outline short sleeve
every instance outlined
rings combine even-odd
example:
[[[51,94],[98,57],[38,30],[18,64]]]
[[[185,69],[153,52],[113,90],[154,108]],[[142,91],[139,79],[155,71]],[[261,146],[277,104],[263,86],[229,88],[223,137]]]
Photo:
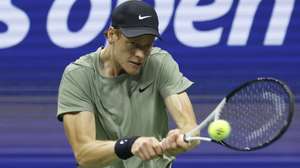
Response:
[[[85,111],[91,112],[94,112],[93,104],[91,98],[90,91],[89,81],[87,78],[88,75],[84,71],[80,69],[75,69],[77,70],[69,71],[64,73],[59,87],[58,100],[58,104],[57,117],[59,121],[62,121],[64,113],[78,112]]]
[[[158,85],[159,91],[163,98],[165,98],[168,96],[179,93],[184,91],[188,88],[194,83],[188,79],[180,72],[179,67],[175,60],[168,54],[166,54],[163,59],[162,62],[162,66],[161,64],[158,80]]]

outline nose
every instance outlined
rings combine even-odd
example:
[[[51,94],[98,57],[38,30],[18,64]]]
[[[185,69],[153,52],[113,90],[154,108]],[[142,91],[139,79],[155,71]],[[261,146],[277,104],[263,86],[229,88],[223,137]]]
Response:
[[[138,57],[143,60],[145,57],[145,52],[144,51],[140,49],[136,49],[134,53],[135,56]]]

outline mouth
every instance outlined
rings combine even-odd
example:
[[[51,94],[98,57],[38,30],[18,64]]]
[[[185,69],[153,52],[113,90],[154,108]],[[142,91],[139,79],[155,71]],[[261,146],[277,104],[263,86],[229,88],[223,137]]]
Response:
[[[130,61],[128,62],[138,67],[139,67],[143,64],[140,62]]]

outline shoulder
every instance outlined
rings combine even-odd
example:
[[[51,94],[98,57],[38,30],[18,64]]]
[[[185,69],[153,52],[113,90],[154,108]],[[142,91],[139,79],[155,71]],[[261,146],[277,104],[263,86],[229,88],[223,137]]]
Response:
[[[143,68],[143,72],[142,75],[143,80],[147,80],[147,81],[151,80],[155,80],[155,78],[158,78],[160,74],[161,68],[165,66],[165,64],[169,64],[169,62],[174,62],[174,60],[169,52],[167,52],[167,51],[157,47],[153,47],[153,48],[150,55],[147,60]]]
[[[172,57],[170,53],[165,50],[162,49],[158,47],[153,47],[153,48],[149,57],[149,63],[154,63],[159,65],[163,63],[165,60],[172,59]]]
[[[91,73],[95,71],[95,61],[97,58],[97,52],[94,52],[81,56],[76,60],[68,65],[66,67],[64,71],[64,75],[75,74],[81,75],[79,74],[84,73]]]
[[[171,54],[165,50],[162,49],[158,47],[153,47],[153,48],[150,55],[147,60],[146,64],[145,65],[145,70],[147,71],[151,70],[150,71],[154,72],[159,70],[163,67],[170,64],[177,64],[175,60],[173,58]]]
[[[95,71],[96,71],[94,66],[96,57],[96,53],[91,53],[84,55],[79,58],[75,61],[66,66],[62,76],[62,81],[66,83],[67,81],[73,83],[77,83],[86,84],[90,83],[93,79],[96,73]]]
[[[147,60],[145,66],[145,70],[148,71],[150,71],[149,70],[153,72],[160,69],[165,63],[170,61],[174,61],[171,54],[165,50],[162,49],[157,47],[153,47],[153,48],[150,55]]]

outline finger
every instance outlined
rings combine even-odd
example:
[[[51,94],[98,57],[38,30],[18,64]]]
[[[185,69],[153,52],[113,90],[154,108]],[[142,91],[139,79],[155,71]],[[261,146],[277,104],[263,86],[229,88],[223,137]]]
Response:
[[[159,141],[155,140],[153,144],[153,148],[157,156],[158,155],[162,155],[163,153],[163,149]]]
[[[147,160],[151,159],[152,155],[156,154],[155,153],[152,147],[152,142],[150,140],[146,140],[148,141],[143,142],[141,149],[141,153],[142,152],[146,159]]]
[[[175,143],[174,140],[171,144],[171,148],[174,149],[175,149],[179,146],[178,145],[175,140]]]
[[[162,140],[160,143],[161,148],[162,147],[163,152],[165,152],[167,150],[166,143],[166,139],[165,138],[163,139]]]
[[[154,155],[151,155],[152,157],[153,158],[163,154],[163,150],[161,145],[159,141],[155,138],[152,138],[152,148],[154,152]]]
[[[132,148],[132,153],[136,156],[140,158],[142,160],[146,160],[147,158],[143,151],[142,150],[142,146],[140,145],[138,146],[136,146],[133,150]]]
[[[181,134],[177,140],[178,147],[179,145],[180,147],[181,148],[185,150],[185,151],[193,148],[197,146],[197,144],[200,144],[194,141],[192,142],[186,142],[184,139],[184,134]]]
[[[166,150],[172,149],[171,148],[171,140],[168,138],[166,138],[165,142],[164,142]]]
[[[169,147],[173,149],[177,148],[178,147],[177,142],[177,140],[179,136],[179,133],[178,135],[175,131],[173,135],[172,133],[168,138]]]
[[[148,148],[147,153],[149,157],[148,159],[150,160],[151,159],[157,156],[157,155],[153,146],[152,146]]]
[[[138,157],[142,159],[143,160],[148,160],[147,157],[147,155],[141,150],[142,151],[138,151]]]
[[[181,131],[178,129],[174,129],[170,131],[169,131],[167,136],[170,136],[176,134],[181,134]]]
[[[176,142],[179,146],[186,147],[190,145],[190,142],[186,142],[184,139],[184,134],[180,134],[177,139]]]
[[[172,149],[176,148],[177,144],[176,143],[176,139],[173,134],[172,136],[168,137],[166,143],[167,149]]]
[[[145,149],[144,147],[143,153],[146,155],[147,159],[152,159],[156,157],[160,154],[162,153],[161,147],[158,140],[156,138],[152,138],[148,140],[144,145]],[[156,150],[157,148],[157,152]]]
[[[143,160],[147,160],[151,157],[147,154],[147,149],[144,148],[146,148],[145,145],[141,145],[136,153],[137,153],[139,157]]]
[[[147,160],[151,159],[152,155],[155,155],[155,153],[153,149],[152,148],[152,139],[147,137],[148,138],[141,138],[133,144],[132,151],[133,154],[139,157],[143,160]]]

